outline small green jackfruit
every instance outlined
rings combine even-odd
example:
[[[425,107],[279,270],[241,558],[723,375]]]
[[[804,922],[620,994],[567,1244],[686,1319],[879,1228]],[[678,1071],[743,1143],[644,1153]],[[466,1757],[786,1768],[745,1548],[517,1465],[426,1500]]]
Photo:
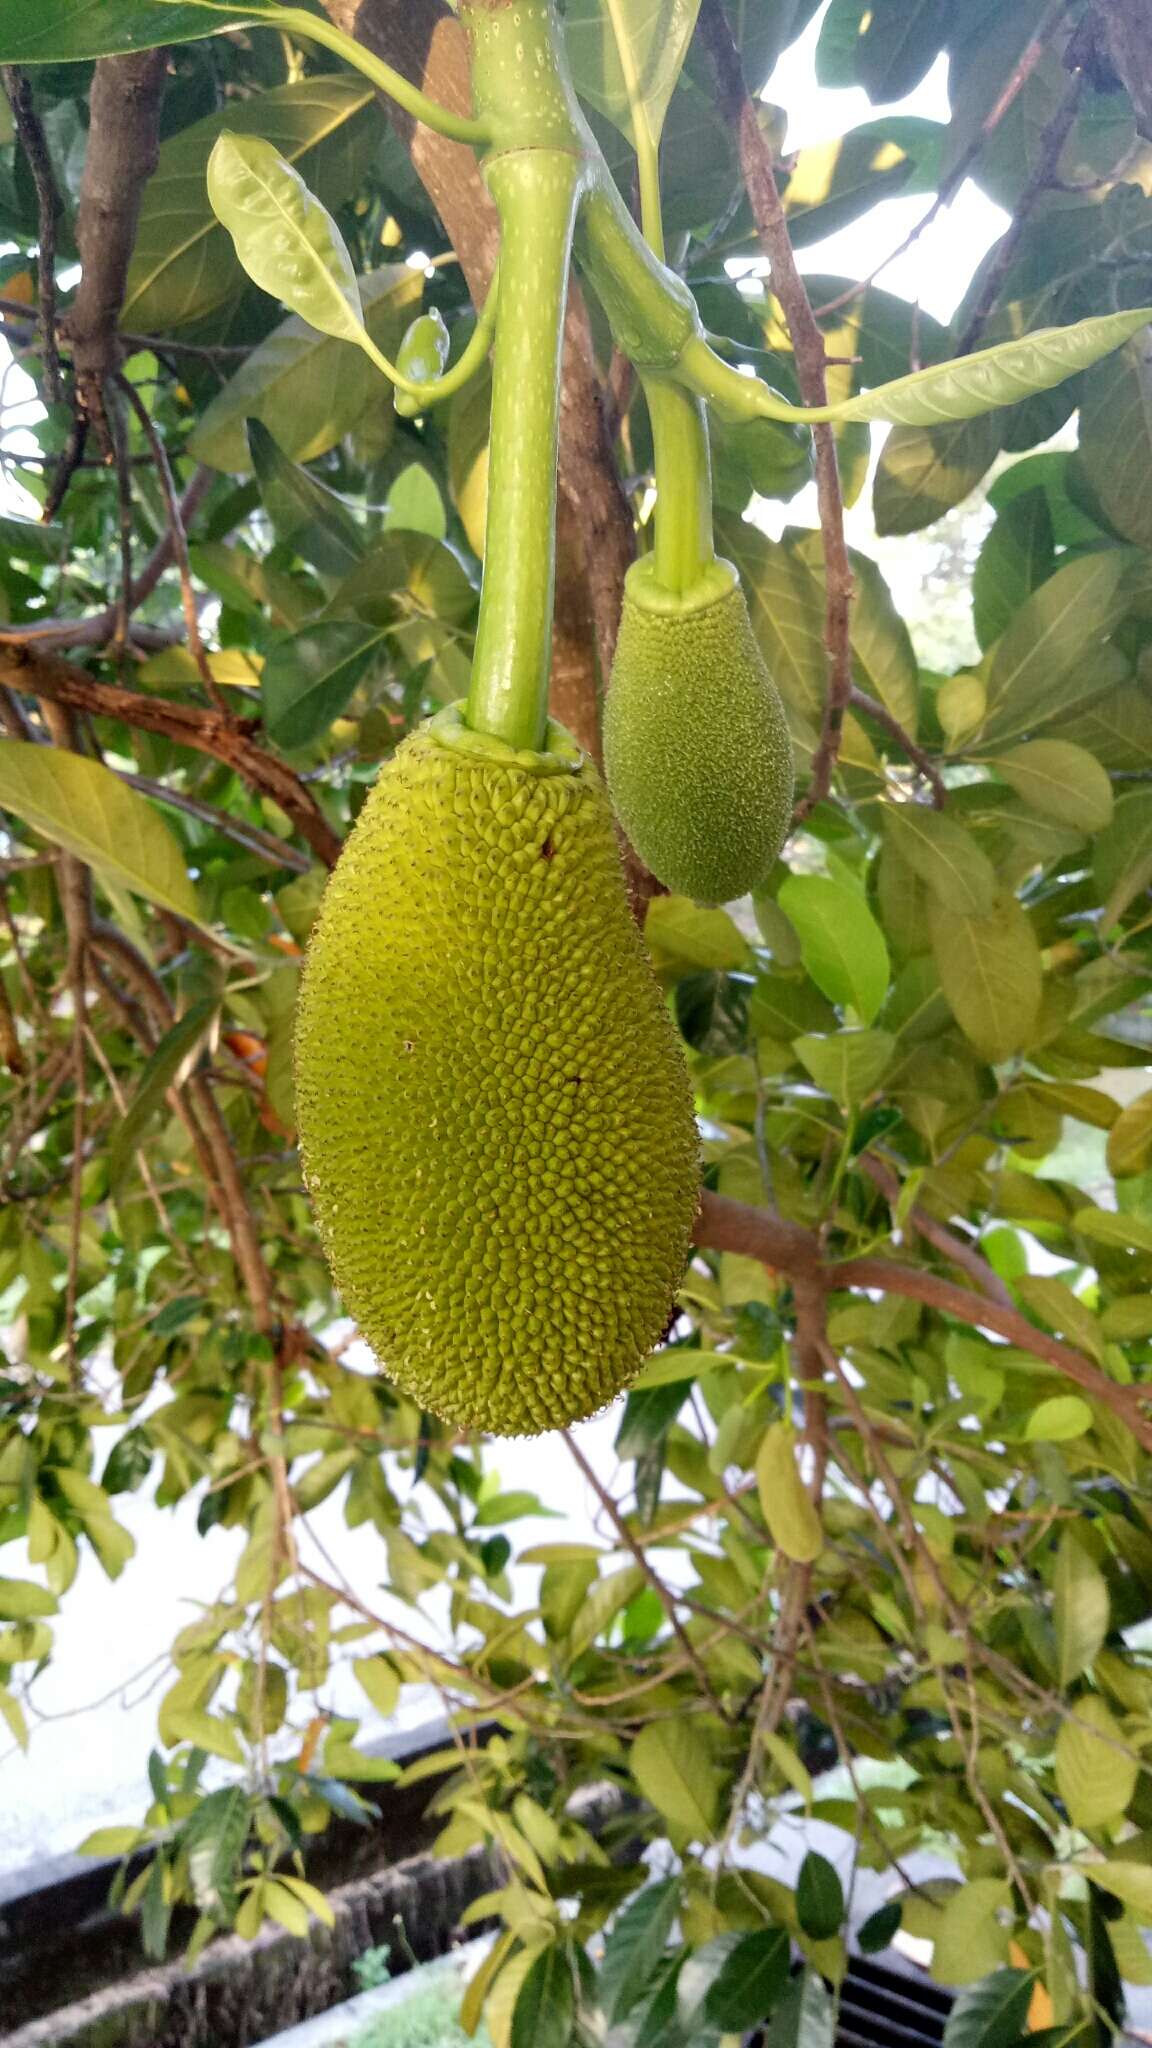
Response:
[[[685,598],[673,599],[656,584],[651,555],[632,565],[626,580],[622,619],[604,715],[605,774],[617,815],[642,860],[669,889],[706,902],[727,902],[756,887],[767,875],[789,832],[794,788],[793,753],[783,705],[753,634],[739,578],[732,565],[718,560]]]
[[[526,755],[468,731],[455,707],[409,737],[382,771],[329,882],[308,950],[296,1025],[296,1098],[303,1161],[322,1239],[342,1298],[386,1370],[414,1401],[457,1426],[524,1435],[564,1425],[599,1410],[625,1386],[665,1329],[687,1256],[697,1199],[698,1145],[689,1080],[675,1033],[629,912],[610,808],[599,776],[563,729],[551,726],[547,753]]]

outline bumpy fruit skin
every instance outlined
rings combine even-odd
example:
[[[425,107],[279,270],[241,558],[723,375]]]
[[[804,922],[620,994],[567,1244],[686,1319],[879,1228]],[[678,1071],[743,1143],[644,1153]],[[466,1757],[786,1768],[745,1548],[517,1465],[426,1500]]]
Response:
[[[627,834],[646,865],[670,889],[705,902],[727,902],[758,886],[772,866],[788,833],[793,801],[793,753],[782,701],[755,641],[736,571],[724,561],[713,564],[696,590],[674,601],[655,584],[651,556],[634,563],[626,580],[624,606],[604,718],[605,770],[612,801]]]
[[[663,1333],[687,1256],[697,1197],[698,1145],[688,1073],[629,911],[609,806],[600,779],[560,728],[551,728],[557,756],[519,755],[488,741],[472,752],[458,716],[444,715],[406,740],[382,771],[331,878],[309,946],[295,1031],[297,1108],[304,1167],[327,1255],[344,1302],[387,1371],[414,1401],[456,1425],[509,1435],[546,1431],[594,1413],[621,1391]],[[447,718],[451,745],[434,730]]]

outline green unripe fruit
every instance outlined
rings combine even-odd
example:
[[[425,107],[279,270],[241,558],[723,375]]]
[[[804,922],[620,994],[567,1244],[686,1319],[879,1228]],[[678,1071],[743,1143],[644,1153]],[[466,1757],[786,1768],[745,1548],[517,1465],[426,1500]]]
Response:
[[[793,753],[783,705],[753,635],[739,579],[732,565],[718,560],[686,597],[674,598],[655,582],[651,555],[632,565],[626,580],[622,619],[604,717],[605,772],[616,812],[641,859],[669,889],[706,902],[727,902],[756,887],[767,875],[788,834],[793,802]]]
[[[608,801],[597,773],[562,729],[552,726],[545,754],[521,753],[468,731],[455,707],[409,737],[382,771],[328,885],[305,964],[296,1033],[297,1106],[303,1161],[323,1243],[344,1302],[388,1372],[414,1401],[458,1426],[523,1435],[564,1425],[597,1411],[625,1386],[665,1329],[686,1259],[697,1198],[698,1147],[690,1085],[673,1027],[630,915]]]

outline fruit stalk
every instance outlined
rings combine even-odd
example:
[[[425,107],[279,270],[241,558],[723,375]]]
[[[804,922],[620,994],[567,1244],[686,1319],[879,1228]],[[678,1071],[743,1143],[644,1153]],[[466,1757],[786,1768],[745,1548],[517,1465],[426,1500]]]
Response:
[[[704,412],[701,401],[666,379],[651,377],[643,380],[652,431],[657,495],[654,528],[653,568],[657,584],[671,596],[682,596],[695,587],[714,558],[710,460]]]
[[[562,337],[574,222],[584,179],[585,154],[572,97],[560,67],[551,7],[521,3],[513,9],[477,3],[461,10],[472,42],[474,103],[493,140],[483,170],[501,222],[500,295],[496,318],[484,578],[471,684],[465,716],[470,727],[520,749],[540,750],[546,729],[555,561],[555,517]]]

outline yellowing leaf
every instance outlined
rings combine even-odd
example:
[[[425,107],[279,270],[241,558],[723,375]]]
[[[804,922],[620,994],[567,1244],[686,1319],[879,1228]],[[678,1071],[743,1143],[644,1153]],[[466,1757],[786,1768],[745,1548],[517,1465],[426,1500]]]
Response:
[[[1053,1620],[1056,1638],[1060,1684],[1065,1688],[1093,1664],[1107,1636],[1110,1620],[1110,1603],[1107,1584],[1093,1558],[1070,1530],[1065,1530],[1061,1538],[1054,1576]]]
[[[929,897],[928,912],[934,957],[944,993],[961,1029],[984,1058],[998,1064],[1028,1046],[1036,1026],[1043,987],[1043,971],[1040,950],[1030,922],[1013,895],[1004,895],[990,916],[966,916],[946,907],[937,898]]]
[[[1136,1788],[1140,1760],[1126,1748],[1124,1733],[1103,1699],[1093,1694],[1076,1701],[1071,1717],[1062,1723],[1057,1740],[1055,1766],[1057,1787],[1074,1824],[1089,1831],[1119,1820],[1127,1809]]]
[[[1111,820],[1113,809],[1112,784],[1106,771],[1086,749],[1060,739],[1035,739],[993,759],[991,764],[1029,807],[1072,828],[1094,833],[1104,828]]]
[[[756,1476],[760,1505],[774,1542],[783,1553],[797,1562],[810,1563],[819,1556],[823,1547],[823,1533],[819,1515],[802,1480],[797,1461],[797,1435],[790,1422],[778,1421],[770,1424],[763,1436],[756,1460]]]
[[[634,1742],[630,1754],[631,1771],[644,1797],[675,1827],[697,1842],[711,1840],[719,1812],[719,1778],[706,1737],[693,1720],[682,1718],[646,1724]]]
[[[1110,1172],[1118,1178],[1141,1174],[1152,1164],[1152,1089],[1139,1097],[1122,1110],[1111,1130],[1107,1148],[1107,1164]]]

